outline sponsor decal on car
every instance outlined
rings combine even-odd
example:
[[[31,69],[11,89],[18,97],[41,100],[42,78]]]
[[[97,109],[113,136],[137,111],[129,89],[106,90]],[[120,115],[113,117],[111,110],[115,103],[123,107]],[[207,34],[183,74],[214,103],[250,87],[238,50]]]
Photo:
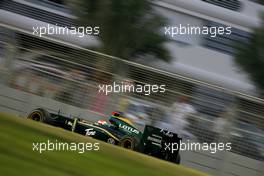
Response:
[[[139,131],[133,128],[126,125],[119,124],[119,128],[121,128],[134,133],[137,134],[139,134]]]
[[[93,128],[90,129],[86,129],[85,132],[86,130],[86,134],[84,135],[89,136],[94,136],[96,134],[96,130],[95,132]]]
[[[152,141],[157,143],[161,143],[161,139],[154,138],[154,137],[149,136],[148,135],[147,140]]]
[[[152,141],[150,142],[154,145],[158,145],[157,146],[161,147],[162,137],[155,135],[151,135],[153,136],[149,136],[148,135],[147,140]]]
[[[161,130],[160,132],[164,134],[164,135],[169,137],[173,137],[173,133],[168,131],[166,131],[162,129]]]

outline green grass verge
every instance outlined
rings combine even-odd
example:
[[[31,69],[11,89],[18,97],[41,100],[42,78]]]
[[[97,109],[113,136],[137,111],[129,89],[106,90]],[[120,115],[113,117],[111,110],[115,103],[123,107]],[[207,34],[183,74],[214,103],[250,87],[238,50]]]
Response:
[[[33,175],[44,176],[50,176],[54,175],[59,176],[65,176],[69,175],[80,176],[122,176],[146,176],[150,175],[157,176],[203,176],[206,174],[181,166],[180,166],[164,161],[138,153],[104,143],[105,142],[100,142],[100,151],[86,151],[85,153],[81,154],[75,151],[47,151],[40,154],[39,152],[33,150],[33,142],[47,142],[47,140],[65,142],[89,142],[94,143],[99,141],[80,135],[44,124],[21,118],[11,116],[0,112],[0,175],[16,176],[17,175],[21,176],[25,175],[29,176]]]

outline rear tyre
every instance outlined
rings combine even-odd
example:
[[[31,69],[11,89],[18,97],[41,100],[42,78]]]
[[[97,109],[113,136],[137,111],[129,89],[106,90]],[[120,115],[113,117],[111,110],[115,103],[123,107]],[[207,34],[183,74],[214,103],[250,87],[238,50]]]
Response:
[[[30,119],[36,121],[47,123],[51,120],[50,114],[45,110],[41,108],[38,108],[34,110],[28,115],[27,119]]]
[[[164,160],[165,159],[167,161],[172,162],[176,164],[180,164],[180,162],[181,158],[179,153],[176,155],[170,153],[166,153],[165,156]]]
[[[136,151],[138,150],[139,146],[139,141],[133,136],[131,136],[127,135],[129,136],[124,136],[119,142],[119,146],[121,146],[121,147]]]
[[[174,159],[174,163],[179,164],[180,164],[180,162],[181,158],[179,152],[175,160]]]

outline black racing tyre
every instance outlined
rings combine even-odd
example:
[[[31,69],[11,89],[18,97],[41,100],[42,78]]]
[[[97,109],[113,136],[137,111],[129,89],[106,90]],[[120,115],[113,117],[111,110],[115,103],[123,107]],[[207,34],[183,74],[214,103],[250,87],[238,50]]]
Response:
[[[32,119],[30,120],[38,121],[46,123],[48,123],[51,119],[49,112],[48,112],[45,110],[41,108],[38,108],[34,110],[28,115],[27,119]]]
[[[165,158],[164,159],[170,162],[172,162],[176,164],[180,164],[180,162],[181,158],[179,152],[177,155],[169,153],[166,153]]]
[[[179,164],[180,164],[180,162],[181,158],[179,152],[175,160],[174,159],[174,163]]]
[[[120,146],[124,148],[130,149],[136,151],[138,150],[139,146],[139,141],[136,137],[128,135],[126,136],[125,136],[122,138],[121,139],[119,142],[119,146]]]

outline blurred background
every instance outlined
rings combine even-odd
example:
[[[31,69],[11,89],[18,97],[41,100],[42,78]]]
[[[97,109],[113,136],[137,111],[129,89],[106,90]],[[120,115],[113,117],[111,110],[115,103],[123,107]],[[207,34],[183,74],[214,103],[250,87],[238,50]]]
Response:
[[[106,118],[114,110],[122,111],[140,126],[147,124],[161,126],[169,122],[177,103],[183,103],[191,109],[192,113],[185,113],[184,124],[181,133],[185,139],[202,143],[223,141],[232,143],[232,150],[228,152],[219,151],[215,154],[203,151],[190,151],[182,152],[182,165],[197,169],[213,175],[244,176],[259,176],[264,174],[264,106],[263,93],[264,83],[263,79],[264,73],[264,27],[261,14],[264,10],[263,0],[232,0],[228,1],[208,0],[156,0],[152,1],[140,0],[115,1],[93,0],[0,0],[0,111],[15,114],[24,118],[33,108],[42,107],[54,112],[60,111],[65,115],[85,118],[90,121]],[[179,35],[171,39],[164,35],[164,26],[174,26],[180,24],[198,26],[232,26],[232,35],[218,35],[214,38],[206,35]],[[122,93],[106,95],[98,93],[98,84],[111,84],[115,81],[130,84],[149,84],[166,85],[166,92],[147,96],[142,93]],[[79,26],[100,26],[100,36],[86,36],[82,38],[71,35],[53,35],[41,37],[33,35],[33,26],[47,26],[47,23],[64,27]]]

